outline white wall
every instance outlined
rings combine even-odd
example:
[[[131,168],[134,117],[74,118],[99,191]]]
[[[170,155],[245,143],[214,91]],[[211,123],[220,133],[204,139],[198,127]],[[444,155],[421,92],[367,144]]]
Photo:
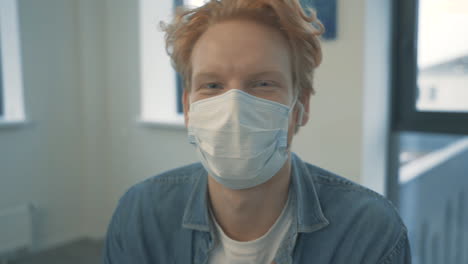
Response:
[[[316,95],[311,98],[311,112],[309,124],[301,130],[294,142],[294,150],[305,160],[355,181],[359,181],[361,172],[362,125],[363,83],[363,48],[365,1],[358,0],[356,1],[338,1],[338,13],[337,40],[333,41],[323,42],[323,62],[316,72],[315,86],[317,91]]]
[[[41,208],[38,244],[43,247],[77,236],[102,237],[118,199],[126,189],[137,182],[166,170],[195,161],[196,157],[183,129],[150,127],[138,123],[140,107],[138,1],[116,0],[48,0],[38,1],[20,0],[20,14],[27,113],[32,121],[31,125],[10,129],[0,128],[0,166],[2,174],[0,188],[0,208],[32,200]],[[317,95],[311,99],[311,121],[301,130],[294,143],[294,149],[303,159],[359,182],[363,171],[364,98],[365,68],[364,53],[366,0],[338,1],[338,40],[323,43],[324,61],[316,74]]]
[[[31,1],[24,0],[18,2],[25,97],[26,114],[31,123],[18,127],[0,127],[0,209],[32,201],[37,206],[38,210],[34,243],[37,248],[61,242],[79,236],[82,232],[81,227],[82,204],[80,200],[83,188],[83,165],[82,92],[79,85],[77,57],[76,12],[74,1],[54,0]]]
[[[107,74],[108,70],[106,58],[106,51],[110,45],[107,41],[106,7],[104,1],[88,0],[75,0],[78,15],[77,26],[79,63],[80,67],[78,71],[82,93],[83,115],[83,133],[85,140],[83,144],[83,174],[82,178],[83,184],[81,204],[83,208],[82,223],[84,235],[98,237],[102,235],[108,224],[108,216],[112,213],[114,204],[110,205],[110,180],[111,160],[110,139],[112,132],[109,123],[112,115],[108,106],[110,99],[113,95],[113,88],[107,85]]]

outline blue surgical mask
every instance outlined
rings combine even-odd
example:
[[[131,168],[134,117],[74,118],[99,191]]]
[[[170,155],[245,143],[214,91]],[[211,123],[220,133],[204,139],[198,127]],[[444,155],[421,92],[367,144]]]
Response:
[[[291,107],[272,101],[256,97],[237,89],[232,89],[221,95],[193,102],[190,106],[188,128],[189,143],[195,145],[198,157],[210,176],[226,187],[232,189],[242,189],[254,187],[267,181],[277,173],[287,160],[289,153],[287,138],[289,121],[296,99]],[[302,119],[302,106],[300,110],[298,121]]]

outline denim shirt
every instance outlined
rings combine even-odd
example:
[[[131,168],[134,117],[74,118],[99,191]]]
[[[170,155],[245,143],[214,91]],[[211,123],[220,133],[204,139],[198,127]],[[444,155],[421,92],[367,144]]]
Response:
[[[275,256],[276,264],[293,263],[363,263],[376,264],[411,263],[410,250],[406,229],[397,212],[390,202],[378,194],[339,176],[304,162],[297,155],[291,154],[291,174],[290,193],[294,219]],[[159,263],[163,264],[182,263],[207,263],[210,252],[218,243],[213,223],[209,215],[207,188],[207,173],[201,164],[196,163],[149,178],[131,187],[121,198],[113,215],[107,231],[103,259],[106,264],[136,263],[140,264]]]

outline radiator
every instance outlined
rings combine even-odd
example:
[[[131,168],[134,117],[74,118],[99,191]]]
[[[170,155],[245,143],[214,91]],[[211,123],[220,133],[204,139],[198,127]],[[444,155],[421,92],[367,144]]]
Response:
[[[0,210],[0,260],[3,256],[8,255],[18,251],[21,251],[31,249],[32,243],[32,230],[33,208],[32,204],[27,204],[19,206]]]

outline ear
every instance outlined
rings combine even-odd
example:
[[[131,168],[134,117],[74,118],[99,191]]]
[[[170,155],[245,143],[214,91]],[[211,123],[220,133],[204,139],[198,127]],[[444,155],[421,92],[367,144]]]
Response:
[[[188,90],[184,89],[183,91],[182,100],[184,115],[184,119],[185,127],[189,126],[188,125],[189,118],[188,115],[190,104],[189,98],[190,94],[191,93],[186,91]]]
[[[305,126],[308,122],[309,118],[310,104],[310,93],[305,92],[300,96],[299,100],[303,107],[302,121],[301,119],[300,124],[302,126]]]

